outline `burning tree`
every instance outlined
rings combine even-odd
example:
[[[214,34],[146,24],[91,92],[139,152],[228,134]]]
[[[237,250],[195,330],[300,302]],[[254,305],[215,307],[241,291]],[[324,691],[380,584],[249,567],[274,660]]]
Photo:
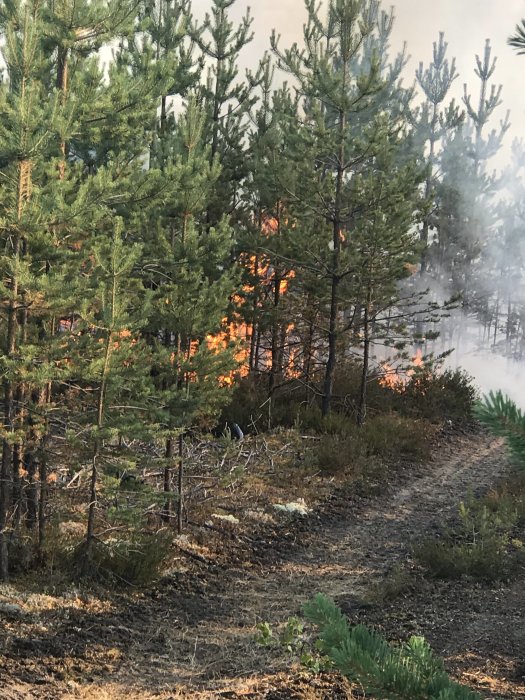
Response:
[[[417,169],[417,152],[410,153],[406,123],[401,105],[406,98],[395,82],[405,61],[401,55],[387,71],[385,52],[393,17],[380,12],[378,2],[335,0],[329,3],[326,22],[321,21],[315,2],[308,0],[308,23],[305,29],[305,50],[295,46],[283,52],[278,49],[277,39],[273,37],[273,46],[281,65],[298,81],[304,101],[295,143],[295,161],[308,176],[293,182],[293,213],[301,223],[294,233],[290,254],[301,273],[302,283],[320,314],[316,324],[326,342],[321,410],[325,416],[331,407],[335,372],[340,352],[363,332],[365,351],[361,411],[363,417],[370,329],[378,326],[377,314],[387,296],[391,306],[396,282],[407,276],[407,264],[414,261],[415,239],[410,230],[418,214],[418,186],[423,174]]]

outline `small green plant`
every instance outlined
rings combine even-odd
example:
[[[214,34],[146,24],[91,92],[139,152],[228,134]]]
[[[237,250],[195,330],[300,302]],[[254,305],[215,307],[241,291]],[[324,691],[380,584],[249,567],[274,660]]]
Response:
[[[347,619],[332,601],[320,594],[304,607],[305,617],[318,628],[318,646],[320,653],[328,657],[336,668],[349,679],[359,684],[367,695],[385,700],[477,700],[481,697],[466,687],[452,681],[445,672],[442,661],[434,656],[429,646],[422,637],[412,637],[406,644],[399,646],[389,644],[378,633],[360,625],[351,627]]]
[[[402,596],[410,595],[413,591],[415,586],[415,581],[414,577],[406,567],[401,565],[396,565],[385,577],[371,586],[366,597],[366,601],[375,605],[388,603]]]
[[[279,649],[298,659],[303,666],[314,674],[331,669],[331,663],[327,658],[322,656],[312,643],[306,631],[304,622],[296,617],[289,617],[283,629],[278,635],[274,634],[272,626],[267,622],[258,623],[255,641],[262,646]]]
[[[454,530],[447,532],[439,539],[427,539],[414,549],[414,553],[419,562],[433,575],[439,578],[454,579],[469,576],[479,580],[489,581],[507,579],[515,572],[523,558],[522,549],[513,545],[511,535],[518,521],[518,513],[509,502],[500,502],[497,508],[490,508],[486,498],[476,500],[471,494],[466,502],[460,503],[458,525]]]
[[[255,636],[255,640],[257,644],[267,647],[274,646],[276,642],[271,625],[267,622],[261,622],[256,625],[257,632]]]
[[[135,585],[144,585],[153,581],[158,577],[162,565],[168,556],[172,539],[168,532],[159,532],[153,535],[134,534],[128,539],[97,541],[92,551],[89,574],[94,578],[116,587]]]

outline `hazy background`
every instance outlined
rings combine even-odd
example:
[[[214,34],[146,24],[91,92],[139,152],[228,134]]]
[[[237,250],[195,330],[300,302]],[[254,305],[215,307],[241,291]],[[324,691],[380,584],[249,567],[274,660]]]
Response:
[[[493,54],[499,58],[493,82],[503,84],[503,104],[497,116],[503,118],[505,109],[511,109],[512,128],[507,141],[511,141],[513,136],[525,134],[525,56],[521,57],[505,43],[515,26],[525,15],[525,0],[423,0],[397,0],[397,2],[383,2],[383,7],[387,9],[393,5],[396,18],[392,38],[392,52],[397,52],[405,41],[411,58],[407,66],[405,82],[410,85],[419,62],[428,63],[432,55],[432,44],[442,30],[449,45],[449,57],[455,56],[460,75],[455,84],[455,95],[459,97],[463,94],[463,83],[467,81],[476,95],[478,87],[474,73],[475,53],[482,54],[486,38],[490,38],[493,48]],[[301,41],[303,24],[306,16],[303,0],[238,0],[232,11],[232,18],[239,19],[250,5],[254,21],[252,27],[255,33],[254,41],[243,51],[242,66],[255,68],[260,57],[269,47],[269,37],[273,28],[281,35],[281,46],[288,46],[295,41]],[[201,16],[210,8],[211,0],[192,0],[195,15]]]
[[[405,42],[410,59],[405,70],[404,79],[405,85],[413,84],[415,71],[421,60],[427,66],[432,57],[432,45],[442,30],[449,45],[447,56],[455,57],[459,75],[450,94],[461,102],[465,82],[473,96],[473,104],[478,105],[479,81],[474,71],[476,54],[483,55],[486,38],[491,40],[492,56],[497,58],[496,70],[492,79],[496,85],[503,84],[502,104],[496,112],[491,126],[496,127],[510,109],[511,128],[506,136],[503,149],[491,163],[492,167],[505,168],[512,140],[517,137],[525,137],[525,56],[519,56],[506,42],[525,14],[525,0],[415,0],[398,0],[382,3],[383,9],[394,7],[395,20],[391,41],[391,55],[397,54]],[[244,49],[240,62],[240,68],[255,68],[264,52],[270,48],[269,38],[273,28],[281,37],[280,45],[284,48],[302,40],[302,29],[306,16],[303,0],[238,0],[232,12],[232,19],[238,22],[250,5],[253,18],[254,41]],[[458,348],[449,359],[451,366],[461,366],[474,376],[479,387],[484,391],[500,388],[525,409],[525,373],[522,365],[490,353],[479,353],[473,346]],[[194,13],[201,18],[210,7],[210,0],[193,0]]]

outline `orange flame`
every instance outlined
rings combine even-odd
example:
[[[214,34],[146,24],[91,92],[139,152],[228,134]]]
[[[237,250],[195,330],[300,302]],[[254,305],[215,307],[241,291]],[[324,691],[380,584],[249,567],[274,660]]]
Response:
[[[423,354],[421,348],[418,348],[415,355],[412,359],[412,367],[403,373],[399,372],[395,367],[393,367],[386,362],[382,362],[383,375],[379,380],[380,385],[398,392],[402,392],[415,373],[417,368],[424,366]]]
[[[277,286],[280,295],[285,295],[289,291],[290,282],[295,276],[295,270],[277,273],[270,257],[262,252],[257,255],[246,254],[240,255],[240,263],[254,281],[245,284],[241,294],[234,295],[232,301],[238,310],[248,304],[262,305],[264,299],[271,299]],[[253,334],[253,325],[241,319],[240,314],[232,320],[223,319],[223,330],[216,334],[211,334],[206,337],[207,347],[213,352],[222,352],[233,339],[240,346],[234,355],[239,365],[237,370],[219,377],[219,383],[226,385],[232,385],[236,377],[248,376],[249,370],[250,344]],[[267,216],[261,221],[261,232],[266,238],[278,233],[282,221],[288,226],[288,219],[279,219]],[[285,372],[289,377],[297,376],[301,373],[295,367],[300,365],[296,359],[297,351],[290,348],[286,354],[287,362]],[[271,368],[271,351],[268,347],[260,346],[258,360],[261,367]],[[295,329],[293,324],[289,324],[286,330],[288,340]],[[256,297],[252,296],[257,291]]]

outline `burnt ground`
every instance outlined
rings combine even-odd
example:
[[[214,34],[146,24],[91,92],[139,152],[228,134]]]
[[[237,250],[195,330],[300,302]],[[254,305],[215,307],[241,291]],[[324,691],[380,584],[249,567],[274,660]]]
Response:
[[[195,546],[191,539],[181,539],[169,573],[151,589],[133,593],[113,594],[71,587],[58,593],[21,592],[20,584],[0,588],[0,599],[19,607],[1,613],[0,646],[4,657],[0,673],[0,699],[34,698],[38,700],[110,700],[117,698],[169,700],[173,698],[298,700],[333,699],[361,696],[338,676],[309,676],[281,651],[256,645],[254,638],[257,622],[270,622],[277,630],[289,616],[299,614],[301,605],[318,591],[328,594],[341,606],[352,622],[363,622],[380,629],[390,640],[405,639],[412,634],[423,635],[445,660],[447,669],[457,680],[470,685],[487,698],[525,698],[525,632],[522,581],[493,585],[425,580],[413,567],[412,544],[424,535],[436,532],[470,490],[483,493],[510,469],[502,443],[482,434],[465,434],[441,441],[429,465],[407,465],[384,482],[381,474],[349,487],[339,486],[307,517],[282,515],[239,535],[235,527],[206,531],[206,546]],[[46,582],[36,582],[34,589],[44,590]],[[398,575],[400,565],[408,574]]]

